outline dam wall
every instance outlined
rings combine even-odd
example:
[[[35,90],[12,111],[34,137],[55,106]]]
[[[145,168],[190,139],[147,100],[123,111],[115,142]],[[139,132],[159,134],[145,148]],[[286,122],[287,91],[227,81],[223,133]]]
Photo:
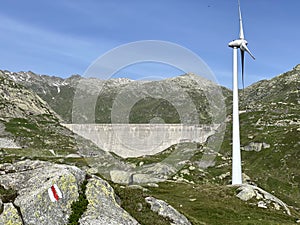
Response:
[[[63,124],[64,126],[86,139],[90,140],[103,150],[112,152],[124,158],[133,157],[137,157],[145,155],[153,155],[166,149],[172,145],[184,142],[193,142],[204,143],[208,137],[215,133],[215,131],[218,127],[218,125],[195,125],[173,124]]]

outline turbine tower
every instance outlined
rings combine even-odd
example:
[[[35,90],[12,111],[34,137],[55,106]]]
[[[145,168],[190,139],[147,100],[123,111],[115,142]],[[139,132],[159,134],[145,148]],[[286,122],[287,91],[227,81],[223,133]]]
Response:
[[[240,6],[240,1],[238,0],[239,18],[239,25],[240,29],[239,38],[230,42],[228,45],[229,47],[233,48],[233,113],[232,117],[233,119],[232,142],[232,185],[238,184],[242,184],[242,175],[241,160],[240,139],[240,135],[239,112],[239,106],[238,85],[238,48],[240,49],[241,55],[242,72],[242,76],[243,88],[244,86],[244,53],[246,52],[254,59],[255,59],[250,51],[247,46],[248,42],[245,40],[244,35],[242,17]]]

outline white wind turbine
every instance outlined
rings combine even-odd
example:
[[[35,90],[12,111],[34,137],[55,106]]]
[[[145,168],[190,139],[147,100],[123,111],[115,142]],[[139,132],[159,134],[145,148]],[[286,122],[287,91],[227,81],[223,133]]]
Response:
[[[233,117],[232,144],[232,185],[238,184],[242,184],[242,175],[241,160],[240,139],[240,135],[239,112],[239,108],[238,87],[238,57],[237,52],[239,47],[241,53],[242,73],[242,81],[244,87],[244,53],[246,52],[254,59],[255,59],[250,51],[247,46],[248,42],[244,39],[244,35],[242,19],[241,11],[240,6],[240,1],[238,0],[239,18],[239,24],[240,28],[239,39],[234,40],[228,44],[233,50]]]

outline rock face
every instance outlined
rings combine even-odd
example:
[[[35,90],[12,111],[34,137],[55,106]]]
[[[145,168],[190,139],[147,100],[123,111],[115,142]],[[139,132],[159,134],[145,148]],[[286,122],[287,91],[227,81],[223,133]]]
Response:
[[[168,219],[173,222],[170,223],[173,225],[191,225],[191,224],[185,216],[181,214],[175,209],[171,206],[165,202],[161,200],[156,199],[152,197],[146,197],[145,201],[151,205],[151,210]]]
[[[6,174],[0,176],[0,184],[7,189],[13,189],[17,191],[18,195],[14,202],[14,203],[20,210],[25,225],[31,225],[66,224],[71,211],[71,204],[78,199],[78,187],[85,177],[85,173],[76,167],[63,165],[57,165],[47,162],[29,161],[23,161],[13,164],[4,164],[0,165],[0,170],[6,171]],[[62,193],[62,198],[55,202],[51,202],[48,194],[48,190],[53,184],[57,184]],[[6,207],[10,216],[17,217],[12,213],[19,214],[11,208],[14,207],[10,205]],[[5,219],[5,208],[1,215]]]
[[[135,225],[140,224],[123,209],[119,205],[116,200],[114,191],[112,187],[105,181],[97,177],[92,177],[94,178],[89,179],[87,184],[86,195],[87,199],[89,202],[87,210],[83,215],[79,221],[81,225],[120,225],[118,224],[127,225]]]
[[[37,95],[23,86],[9,79],[4,78],[0,70],[0,102],[1,104],[0,117],[4,118],[8,117],[17,118],[23,118],[28,115],[49,114],[55,114],[53,110],[48,106],[48,104]]]
[[[64,118],[66,113],[67,114],[71,115],[71,112],[65,108],[70,108],[72,105],[72,98],[74,94],[74,87],[80,79],[80,75],[75,75],[67,79],[63,79],[58,77],[41,75],[36,74],[30,71],[26,72],[20,72],[16,73],[8,71],[0,71],[0,75],[4,77],[8,78],[16,83],[23,85],[27,88],[32,90],[44,100],[48,102],[52,109],[60,114]],[[67,118],[70,119],[70,117]]]

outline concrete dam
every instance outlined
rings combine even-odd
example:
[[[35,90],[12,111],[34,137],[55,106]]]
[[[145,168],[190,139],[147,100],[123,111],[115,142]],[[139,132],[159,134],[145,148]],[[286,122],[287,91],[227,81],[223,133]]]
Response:
[[[145,155],[153,155],[162,151],[168,148],[172,145],[184,142],[193,142],[204,143],[208,137],[215,133],[216,130],[219,126],[219,124],[213,125],[196,125],[174,124],[63,124],[64,126],[86,139],[90,140],[103,150],[112,152],[124,158],[133,157],[137,157]]]

